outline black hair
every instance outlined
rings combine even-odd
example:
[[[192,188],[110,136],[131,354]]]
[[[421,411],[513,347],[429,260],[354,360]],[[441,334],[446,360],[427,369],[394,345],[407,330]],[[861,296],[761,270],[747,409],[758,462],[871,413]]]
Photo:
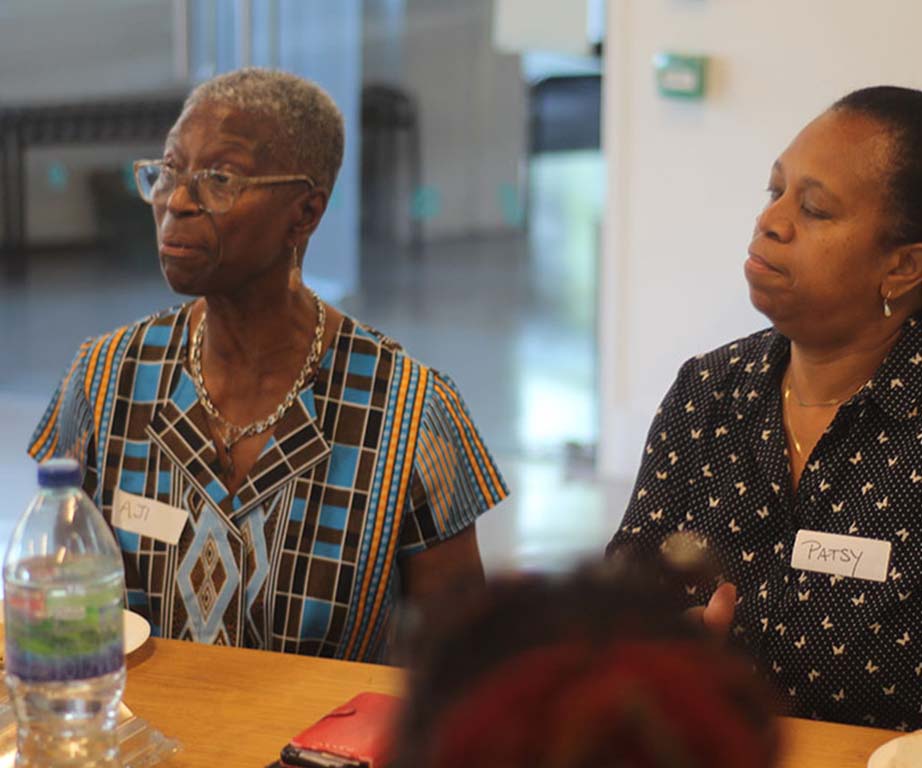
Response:
[[[832,111],[846,111],[866,116],[880,123],[891,133],[893,140],[889,186],[893,217],[893,229],[889,234],[890,245],[899,245],[922,242],[922,91],[898,86],[873,86],[854,91],[835,102]]]

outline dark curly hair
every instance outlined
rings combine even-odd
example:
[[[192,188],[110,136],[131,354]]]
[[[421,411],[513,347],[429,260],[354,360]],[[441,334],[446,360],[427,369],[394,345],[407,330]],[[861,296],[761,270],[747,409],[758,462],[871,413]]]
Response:
[[[774,764],[778,744],[770,700],[749,663],[731,653],[699,627],[684,619],[673,590],[645,568],[624,568],[608,562],[565,577],[521,576],[492,583],[485,594],[459,595],[450,619],[440,625],[414,648],[407,706],[397,744],[402,745],[396,768],[675,768],[768,768]]]

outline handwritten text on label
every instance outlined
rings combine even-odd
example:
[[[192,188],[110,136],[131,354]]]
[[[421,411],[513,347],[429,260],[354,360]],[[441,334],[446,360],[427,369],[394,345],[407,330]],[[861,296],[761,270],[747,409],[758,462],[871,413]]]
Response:
[[[113,527],[156,539],[173,545],[177,543],[188,518],[188,511],[120,490],[116,489],[113,496],[112,513],[111,519]]]
[[[882,582],[886,581],[891,549],[891,542],[848,535],[806,530],[798,531],[795,541],[790,564],[792,568],[809,571]]]

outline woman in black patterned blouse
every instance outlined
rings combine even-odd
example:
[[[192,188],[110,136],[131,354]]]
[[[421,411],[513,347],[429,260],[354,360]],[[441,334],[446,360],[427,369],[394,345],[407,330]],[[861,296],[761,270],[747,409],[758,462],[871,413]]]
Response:
[[[689,603],[706,604],[705,620],[751,651],[788,700],[792,714],[903,729],[922,727],[922,366],[922,91],[878,86],[849,94],[804,128],[771,168],[768,203],[758,217],[745,268],[752,304],[769,318],[773,327],[686,362],[653,422],[630,507],[609,548],[654,549],[676,531],[694,532],[698,546],[714,554],[727,584],[710,595],[690,583]]]

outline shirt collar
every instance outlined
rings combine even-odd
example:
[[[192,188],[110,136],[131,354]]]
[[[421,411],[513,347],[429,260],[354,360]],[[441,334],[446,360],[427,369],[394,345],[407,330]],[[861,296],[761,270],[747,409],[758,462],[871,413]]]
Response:
[[[889,416],[900,421],[919,417],[922,404],[922,314],[910,317],[904,324],[899,338],[872,378],[861,388],[855,397],[854,403],[873,401]],[[764,383],[763,374],[770,372],[779,381],[790,353],[790,341],[775,329],[769,329],[764,335],[765,344],[761,358],[750,372],[750,380],[759,379]]]
[[[219,510],[229,518],[239,517],[291,479],[306,472],[330,454],[331,447],[320,429],[312,384],[306,387],[277,424],[271,437],[235,495],[231,495],[222,482],[220,463],[209,433],[207,415],[197,397],[191,377],[183,366],[187,355],[189,304],[180,310],[179,324],[182,329],[181,342],[172,346],[162,363],[166,368],[164,378],[173,383],[167,397],[156,406],[146,431],[149,437],[170,455],[176,465]],[[318,372],[319,376],[329,375],[334,363],[328,352]]]
[[[886,413],[894,419],[901,420],[913,419],[919,416],[919,408],[922,403],[922,371],[919,367],[922,363],[922,316],[916,314],[904,323],[900,336],[872,379],[859,394],[873,400]]]

